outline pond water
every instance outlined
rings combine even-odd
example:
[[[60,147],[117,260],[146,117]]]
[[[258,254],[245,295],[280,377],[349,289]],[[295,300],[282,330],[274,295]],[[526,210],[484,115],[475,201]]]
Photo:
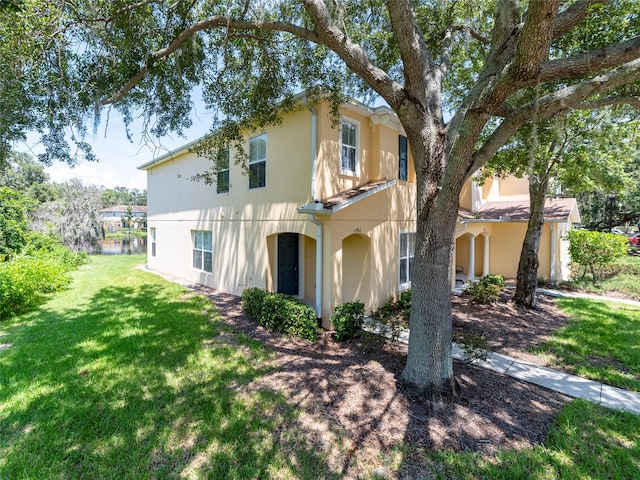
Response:
[[[143,254],[147,252],[146,241],[147,243],[147,236],[142,237],[126,237],[114,239],[107,239],[103,240],[98,243],[98,250],[95,254],[110,255],[120,255]]]

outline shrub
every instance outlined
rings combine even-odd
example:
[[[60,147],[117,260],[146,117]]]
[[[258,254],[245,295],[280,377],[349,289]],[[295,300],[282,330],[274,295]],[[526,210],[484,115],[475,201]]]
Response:
[[[400,321],[408,322],[411,308],[411,290],[406,290],[401,292],[397,301],[391,298],[382,306],[379,309],[372,313],[372,317],[380,321],[383,321],[395,318]]]
[[[506,285],[504,277],[501,275],[486,275],[466,287],[466,291],[471,297],[475,301],[479,303],[486,304],[499,300],[501,292],[503,291]]]
[[[252,287],[244,290],[242,296],[242,302],[243,308],[247,316],[252,319],[257,321],[259,318],[261,313],[264,296],[268,293],[264,290],[256,287]]]
[[[303,304],[294,297],[287,295],[275,293],[270,293],[256,287],[244,290],[242,298],[243,307],[248,317],[256,321],[269,330],[283,333],[289,336],[295,336],[313,341],[317,340],[318,328],[314,310],[310,307]]]
[[[596,282],[603,272],[605,267],[613,262],[617,259],[626,255],[628,246],[628,239],[624,236],[603,232],[599,232],[583,230],[572,230],[567,233],[567,237],[569,241],[569,251],[572,265],[582,267],[583,269],[582,277],[585,277],[588,268],[592,275],[594,282]]]
[[[55,292],[69,286],[71,278],[66,267],[53,259],[44,257],[20,256],[11,261],[0,264],[0,319],[29,310],[42,302],[44,294]]]
[[[355,301],[357,302],[349,302],[335,307],[334,312],[331,318],[335,331],[335,338],[339,341],[349,341],[354,338],[361,329],[365,316],[364,303]]]
[[[456,335],[454,340],[462,350],[465,356],[466,363],[471,363],[475,361],[485,361],[488,357],[490,352],[488,348],[486,340],[482,337],[471,333],[461,333]]]
[[[409,316],[411,307],[411,290],[405,290],[400,293],[400,297],[397,303],[399,308],[408,320]]]
[[[50,234],[45,234],[38,232],[30,232],[28,239],[28,243],[25,252],[26,255],[44,258],[49,258],[63,265],[69,271],[75,270],[80,266],[89,263],[89,256],[85,251],[73,252],[67,248],[54,236]]]

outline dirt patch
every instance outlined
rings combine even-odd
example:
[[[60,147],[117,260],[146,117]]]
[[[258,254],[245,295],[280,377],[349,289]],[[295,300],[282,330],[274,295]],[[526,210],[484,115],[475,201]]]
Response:
[[[519,450],[543,441],[554,416],[570,398],[560,394],[467,364],[454,362],[454,373],[460,385],[460,394],[454,403],[437,412],[432,412],[424,401],[403,390],[396,381],[403,370],[407,345],[397,344],[369,334],[350,344],[337,343],[327,331],[315,343],[271,333],[243,316],[239,297],[197,288],[212,299],[226,324],[262,342],[275,353],[276,369],[249,386],[248,392],[266,388],[280,391],[302,409],[296,426],[303,429],[310,445],[329,453],[331,467],[343,474],[345,478],[356,478],[380,466],[380,458],[399,445],[407,446],[401,469],[407,478],[429,478],[429,467],[422,465],[424,457],[416,454],[420,449],[468,451],[489,457],[499,450]],[[548,298],[540,298],[540,310],[531,311],[517,307],[510,301],[488,306],[478,306],[465,297],[454,297],[454,330],[483,336],[492,350],[535,363],[543,361],[526,350],[542,341],[550,332],[566,323],[566,319]]]

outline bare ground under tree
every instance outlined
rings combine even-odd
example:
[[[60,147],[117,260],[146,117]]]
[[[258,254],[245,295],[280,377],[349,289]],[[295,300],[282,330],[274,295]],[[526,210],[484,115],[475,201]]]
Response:
[[[429,467],[421,464],[423,457],[415,453],[422,449],[478,452],[481,456],[491,456],[499,450],[519,450],[543,442],[556,413],[571,399],[561,394],[471,365],[455,362],[454,371],[461,390],[454,403],[437,412],[431,411],[424,401],[403,390],[396,381],[404,366],[407,347],[367,333],[352,343],[337,343],[329,332],[323,332],[316,344],[270,332],[243,316],[239,297],[196,288],[213,300],[225,323],[237,331],[259,340],[275,353],[273,372],[261,377],[247,388],[247,394],[264,388],[279,391],[302,411],[292,428],[301,428],[312,447],[328,453],[331,468],[340,472],[347,478],[358,477],[364,473],[363,468],[371,468],[384,454],[403,444],[407,453],[403,461],[403,471],[410,477],[427,472]],[[522,309],[504,297],[502,302],[485,306],[473,303],[466,297],[453,297],[455,332],[473,333],[484,337],[491,350],[539,364],[544,362],[526,350],[542,341],[554,330],[564,325],[567,320],[550,299],[541,297],[538,310]]]

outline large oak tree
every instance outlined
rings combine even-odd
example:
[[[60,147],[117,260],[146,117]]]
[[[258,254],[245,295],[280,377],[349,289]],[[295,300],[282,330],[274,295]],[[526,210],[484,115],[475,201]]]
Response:
[[[249,118],[243,125],[246,129],[277,121],[279,109],[289,107],[294,90],[320,85],[337,104],[343,94],[366,89],[384,100],[397,114],[409,140],[417,172],[417,239],[412,280],[413,292],[408,359],[401,380],[434,401],[445,400],[454,393],[451,347],[450,268],[459,194],[465,181],[491,158],[523,124],[556,116],[591,101],[605,101],[610,93],[635,85],[640,77],[640,39],[637,1],[498,0],[494,1],[382,0],[244,0],[24,1],[11,14],[2,16],[2,36],[8,31],[27,32],[28,38],[12,38],[12,51],[23,53],[21,60],[4,60],[2,81],[16,85],[27,109],[24,118],[43,132],[50,159],[70,157],[60,127],[73,126],[74,138],[83,149],[84,120],[115,108],[128,120],[139,114],[154,134],[181,130],[189,121],[191,88],[199,84],[205,101],[220,114],[214,127],[234,138],[233,122]],[[584,27],[601,43],[585,42],[582,49],[572,35]],[[523,93],[538,88],[545,93],[526,103]]]

